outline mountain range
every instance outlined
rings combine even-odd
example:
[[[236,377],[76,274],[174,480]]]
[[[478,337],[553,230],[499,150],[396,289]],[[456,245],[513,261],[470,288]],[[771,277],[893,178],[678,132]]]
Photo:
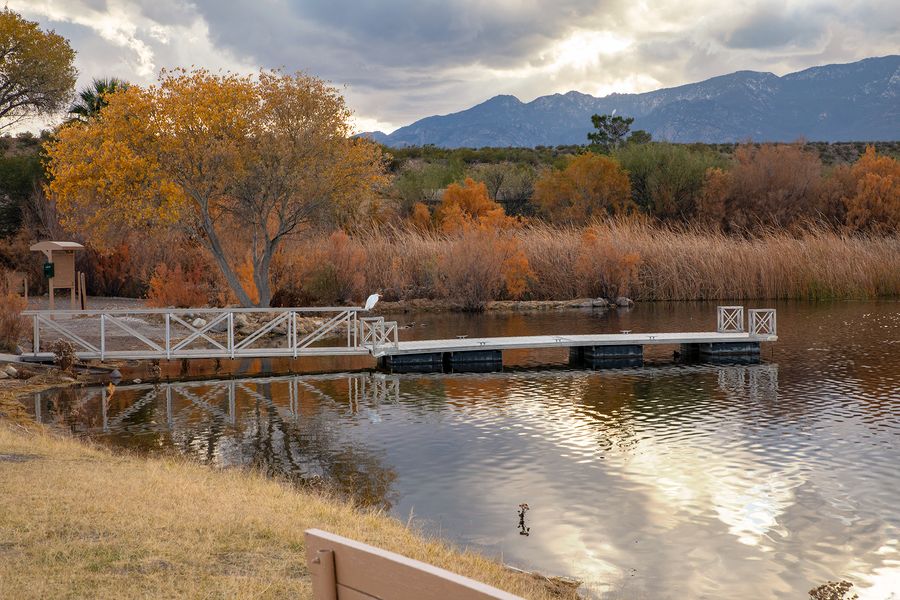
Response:
[[[511,95],[499,95],[458,113],[424,118],[390,133],[372,132],[361,134],[391,147],[431,144],[442,147],[537,147],[586,143],[592,114],[614,114],[635,117],[632,129],[646,129],[657,141],[720,143],[747,141],[792,141],[802,138],[811,141],[900,141],[900,55],[864,59],[855,63],[819,66],[781,76],[766,72],[740,71],[685,85],[637,94],[612,94],[601,98],[575,91],[539,97],[526,103]]]

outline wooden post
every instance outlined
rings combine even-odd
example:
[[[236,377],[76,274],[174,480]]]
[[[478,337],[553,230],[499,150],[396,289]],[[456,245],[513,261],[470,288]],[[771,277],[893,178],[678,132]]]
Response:
[[[78,282],[80,305],[80,310],[86,310],[86,277],[84,272],[78,272]]]
[[[334,551],[326,549],[320,549],[316,551],[315,556],[310,562],[309,566],[313,590],[313,597],[317,600],[337,600],[337,585],[335,569]]]

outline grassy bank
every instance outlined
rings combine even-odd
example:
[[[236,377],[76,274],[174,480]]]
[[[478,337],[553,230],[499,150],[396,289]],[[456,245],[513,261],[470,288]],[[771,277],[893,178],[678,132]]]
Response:
[[[160,597],[208,598],[213,597],[310,597],[310,584],[304,558],[303,531],[315,526],[419,559],[531,598],[575,597],[571,590],[553,590],[546,581],[510,571],[475,553],[457,551],[438,541],[429,540],[383,514],[359,511],[343,501],[294,489],[255,473],[237,470],[215,470],[179,459],[151,459],[114,453],[28,425],[9,391],[0,390],[0,583],[0,596],[12,598],[84,597],[101,598]]]

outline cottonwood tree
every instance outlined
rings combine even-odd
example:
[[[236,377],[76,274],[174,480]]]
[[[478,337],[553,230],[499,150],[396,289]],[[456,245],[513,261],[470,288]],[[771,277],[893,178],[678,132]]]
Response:
[[[27,20],[5,7],[0,13],[0,130],[7,128],[31,116],[51,114],[64,108],[69,99],[76,80],[76,71],[73,65],[75,54],[66,39],[52,31],[43,31],[36,22]]]
[[[291,75],[266,70],[256,75],[216,74],[200,69],[162,72],[156,86],[133,86],[107,96],[108,103],[96,118],[62,127],[55,141],[47,145],[50,190],[68,227],[79,229],[93,244],[107,244],[124,227],[148,231],[161,227],[182,227],[210,251],[234,295],[243,306],[268,306],[271,299],[269,271],[275,253],[286,238],[308,232],[316,225],[337,223],[347,218],[385,183],[385,164],[380,148],[367,140],[350,138],[349,111],[340,93],[322,80],[301,74]],[[237,267],[250,258],[258,301],[252,302],[250,290],[243,288]]]

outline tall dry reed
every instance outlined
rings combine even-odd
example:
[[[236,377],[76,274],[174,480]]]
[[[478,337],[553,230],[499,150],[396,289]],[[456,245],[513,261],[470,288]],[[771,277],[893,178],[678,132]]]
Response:
[[[27,301],[22,297],[8,288],[6,281],[6,274],[0,271],[0,352],[15,352],[17,345],[27,330],[27,323],[20,313],[27,308]]]
[[[815,227],[797,235],[774,230],[752,237],[733,236],[696,227],[669,228],[638,220],[614,220],[594,223],[588,228],[535,225],[511,233],[527,260],[530,271],[523,298],[535,300],[564,300],[594,295],[624,293],[640,300],[677,300],[865,298],[900,295],[900,236],[855,236]],[[462,242],[460,236],[393,228],[354,234],[347,242],[361,258],[348,270],[333,270],[334,277],[352,279],[356,292],[379,291],[389,300],[432,299],[458,301],[461,294],[454,281],[489,291],[493,299],[509,298],[508,290],[496,283],[496,269],[474,269],[470,276],[491,278],[491,282],[474,281],[457,272],[462,264],[484,265],[485,260],[503,261],[502,247]],[[317,238],[292,247],[285,260],[290,264],[290,255],[307,256],[326,242]]]

